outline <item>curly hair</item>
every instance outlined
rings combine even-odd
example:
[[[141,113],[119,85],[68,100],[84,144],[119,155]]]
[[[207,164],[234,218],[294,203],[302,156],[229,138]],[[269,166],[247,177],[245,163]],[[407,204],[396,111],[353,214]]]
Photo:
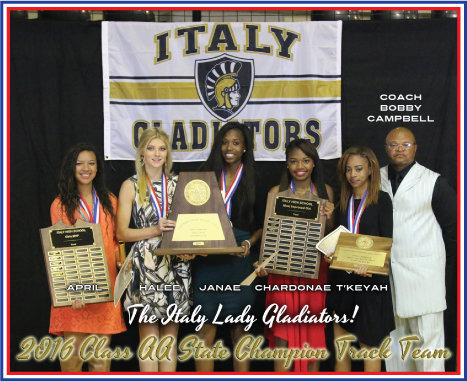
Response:
[[[82,151],[89,151],[95,153],[97,164],[97,170],[96,175],[92,183],[105,213],[109,215],[114,219],[115,218],[113,209],[109,194],[110,193],[105,184],[104,164],[95,147],[87,143],[78,143],[69,149],[65,155],[60,168],[58,185],[60,201],[68,219],[73,224],[76,222],[75,213],[79,206],[80,195],[75,175],[77,158]]]

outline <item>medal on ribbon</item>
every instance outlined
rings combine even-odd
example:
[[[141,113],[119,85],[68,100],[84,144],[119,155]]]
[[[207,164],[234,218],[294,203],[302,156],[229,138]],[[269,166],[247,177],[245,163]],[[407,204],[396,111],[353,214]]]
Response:
[[[295,195],[295,184],[293,178],[290,185],[290,186],[292,190],[294,195]],[[313,193],[313,185],[311,181],[310,182],[310,191],[312,195]]]
[[[232,183],[226,192],[226,177],[225,170],[222,170],[221,179],[221,192],[228,215],[230,220],[231,214],[231,200],[240,182],[242,176],[243,170],[243,164],[240,164],[239,168],[238,168]]]
[[[147,179],[148,189],[152,205],[156,213],[157,219],[158,220],[167,216],[168,205],[167,198],[167,178],[165,174],[166,173],[162,173],[161,178],[161,200],[160,202],[152,183],[148,176]]]
[[[356,212],[354,215],[354,198],[353,194],[349,200],[348,211],[348,228],[351,233],[358,233],[359,231],[359,223],[365,207],[365,202],[367,195],[368,190],[366,190],[364,195],[360,202]]]
[[[92,191],[93,209],[90,208],[82,194],[80,193],[79,207],[79,212],[83,219],[85,221],[90,223],[99,224],[100,218],[99,204],[99,200],[96,192],[94,187],[92,187]]]

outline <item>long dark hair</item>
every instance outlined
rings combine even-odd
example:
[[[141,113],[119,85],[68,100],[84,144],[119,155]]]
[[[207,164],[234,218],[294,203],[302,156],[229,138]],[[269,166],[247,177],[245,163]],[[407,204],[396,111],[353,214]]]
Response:
[[[348,202],[353,192],[353,190],[346,178],[346,166],[348,161],[351,156],[360,156],[368,161],[369,170],[368,189],[368,193],[366,201],[366,205],[376,204],[378,201],[378,197],[380,189],[380,166],[375,154],[370,148],[361,146],[352,146],[344,152],[337,165],[337,170],[341,185],[340,209],[342,212],[346,212],[348,207]]]
[[[236,191],[240,197],[235,199],[240,200],[239,209],[243,211],[246,203],[249,213],[249,224],[253,225],[254,215],[253,210],[255,202],[255,174],[253,148],[253,140],[251,132],[246,125],[238,122],[228,122],[217,132],[214,138],[213,145],[209,157],[200,167],[200,171],[214,171],[219,182],[224,165],[224,161],[222,155],[221,148],[224,137],[228,131],[236,129],[242,133],[244,139],[245,151],[242,156],[243,170],[242,178]]]
[[[328,194],[325,185],[323,170],[318,153],[314,145],[309,140],[303,139],[297,139],[290,142],[286,147],[286,161],[288,160],[291,153],[294,149],[299,149],[313,160],[314,166],[311,176],[311,180],[317,188],[317,193],[320,198],[328,199]],[[279,191],[285,191],[289,186],[293,178],[286,167],[282,175]]]
[[[75,176],[76,164],[79,154],[84,151],[89,151],[95,153],[97,164],[97,172],[93,181],[93,185],[99,198],[101,204],[105,213],[109,215],[114,219],[115,218],[108,190],[105,185],[104,166],[103,161],[94,146],[86,143],[79,143],[69,149],[64,158],[60,169],[58,185],[60,201],[68,219],[73,225],[76,221],[75,216],[75,212],[79,207],[79,203],[80,197]]]

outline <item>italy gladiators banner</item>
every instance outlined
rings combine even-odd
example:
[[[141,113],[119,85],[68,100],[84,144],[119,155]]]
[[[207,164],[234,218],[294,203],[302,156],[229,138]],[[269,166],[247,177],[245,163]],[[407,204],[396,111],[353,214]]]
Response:
[[[249,23],[184,23],[102,22],[102,47],[104,94],[104,147],[106,159],[114,160],[127,159],[133,161],[140,134],[149,127],[161,127],[171,138],[174,161],[201,161],[207,158],[216,132],[228,121],[239,121],[246,124],[254,133],[256,160],[284,161],[284,149],[288,142],[297,138],[307,138],[317,147],[322,160],[341,157],[341,22]]]

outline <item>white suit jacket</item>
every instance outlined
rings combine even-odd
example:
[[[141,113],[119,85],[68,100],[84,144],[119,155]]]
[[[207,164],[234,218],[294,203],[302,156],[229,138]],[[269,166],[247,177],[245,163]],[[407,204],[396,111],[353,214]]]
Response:
[[[445,269],[446,255],[441,228],[433,212],[431,205],[434,186],[439,175],[416,162],[404,178],[398,188],[394,197],[390,181],[388,177],[388,166],[381,168],[381,189],[389,194],[393,203],[393,244],[391,254],[391,273],[393,285],[392,289],[395,313],[400,317],[412,317],[446,310],[445,289]]]

